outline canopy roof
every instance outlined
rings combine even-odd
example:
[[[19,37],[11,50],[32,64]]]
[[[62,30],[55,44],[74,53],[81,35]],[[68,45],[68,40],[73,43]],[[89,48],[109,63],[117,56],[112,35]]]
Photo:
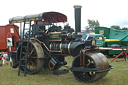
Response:
[[[10,24],[17,23],[25,22],[32,21],[42,21],[44,23],[53,23],[62,22],[66,22],[67,20],[67,16],[61,13],[57,12],[45,12],[43,13],[32,15],[21,16],[10,18],[9,21]]]

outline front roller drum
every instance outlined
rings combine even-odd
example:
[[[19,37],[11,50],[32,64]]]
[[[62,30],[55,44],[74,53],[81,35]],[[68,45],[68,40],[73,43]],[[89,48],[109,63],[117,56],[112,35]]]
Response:
[[[101,53],[88,53],[90,54],[86,54],[84,59],[85,66],[81,66],[81,60],[80,56],[77,56],[74,60],[72,64],[72,67],[78,68],[79,67],[83,69],[84,67],[84,71],[82,70],[77,70],[79,69],[75,70],[77,69],[72,70],[74,76],[78,81],[87,82],[87,83],[92,82],[94,81],[102,78],[105,77],[110,69],[110,68],[107,58]]]

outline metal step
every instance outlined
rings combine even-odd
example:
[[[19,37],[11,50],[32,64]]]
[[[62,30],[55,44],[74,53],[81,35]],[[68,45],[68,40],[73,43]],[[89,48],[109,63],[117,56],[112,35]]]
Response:
[[[27,59],[22,59],[20,60],[25,61]]]
[[[22,46],[23,48],[27,48],[27,46]]]
[[[25,67],[25,65],[20,65],[23,67]]]

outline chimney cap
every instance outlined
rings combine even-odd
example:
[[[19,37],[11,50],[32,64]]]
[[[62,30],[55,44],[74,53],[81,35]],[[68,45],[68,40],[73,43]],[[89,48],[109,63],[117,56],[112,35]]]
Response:
[[[80,5],[74,5],[74,8],[82,8],[82,6]]]

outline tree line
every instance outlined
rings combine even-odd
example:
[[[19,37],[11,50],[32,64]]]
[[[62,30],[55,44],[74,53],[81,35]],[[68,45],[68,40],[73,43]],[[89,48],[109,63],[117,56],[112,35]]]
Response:
[[[94,31],[96,27],[100,27],[100,24],[98,20],[92,20],[88,19],[88,26],[85,27],[85,28],[88,32],[89,30]],[[109,28],[113,28],[119,30],[128,30],[128,27],[122,27],[121,29],[121,27],[117,25],[113,25]]]

